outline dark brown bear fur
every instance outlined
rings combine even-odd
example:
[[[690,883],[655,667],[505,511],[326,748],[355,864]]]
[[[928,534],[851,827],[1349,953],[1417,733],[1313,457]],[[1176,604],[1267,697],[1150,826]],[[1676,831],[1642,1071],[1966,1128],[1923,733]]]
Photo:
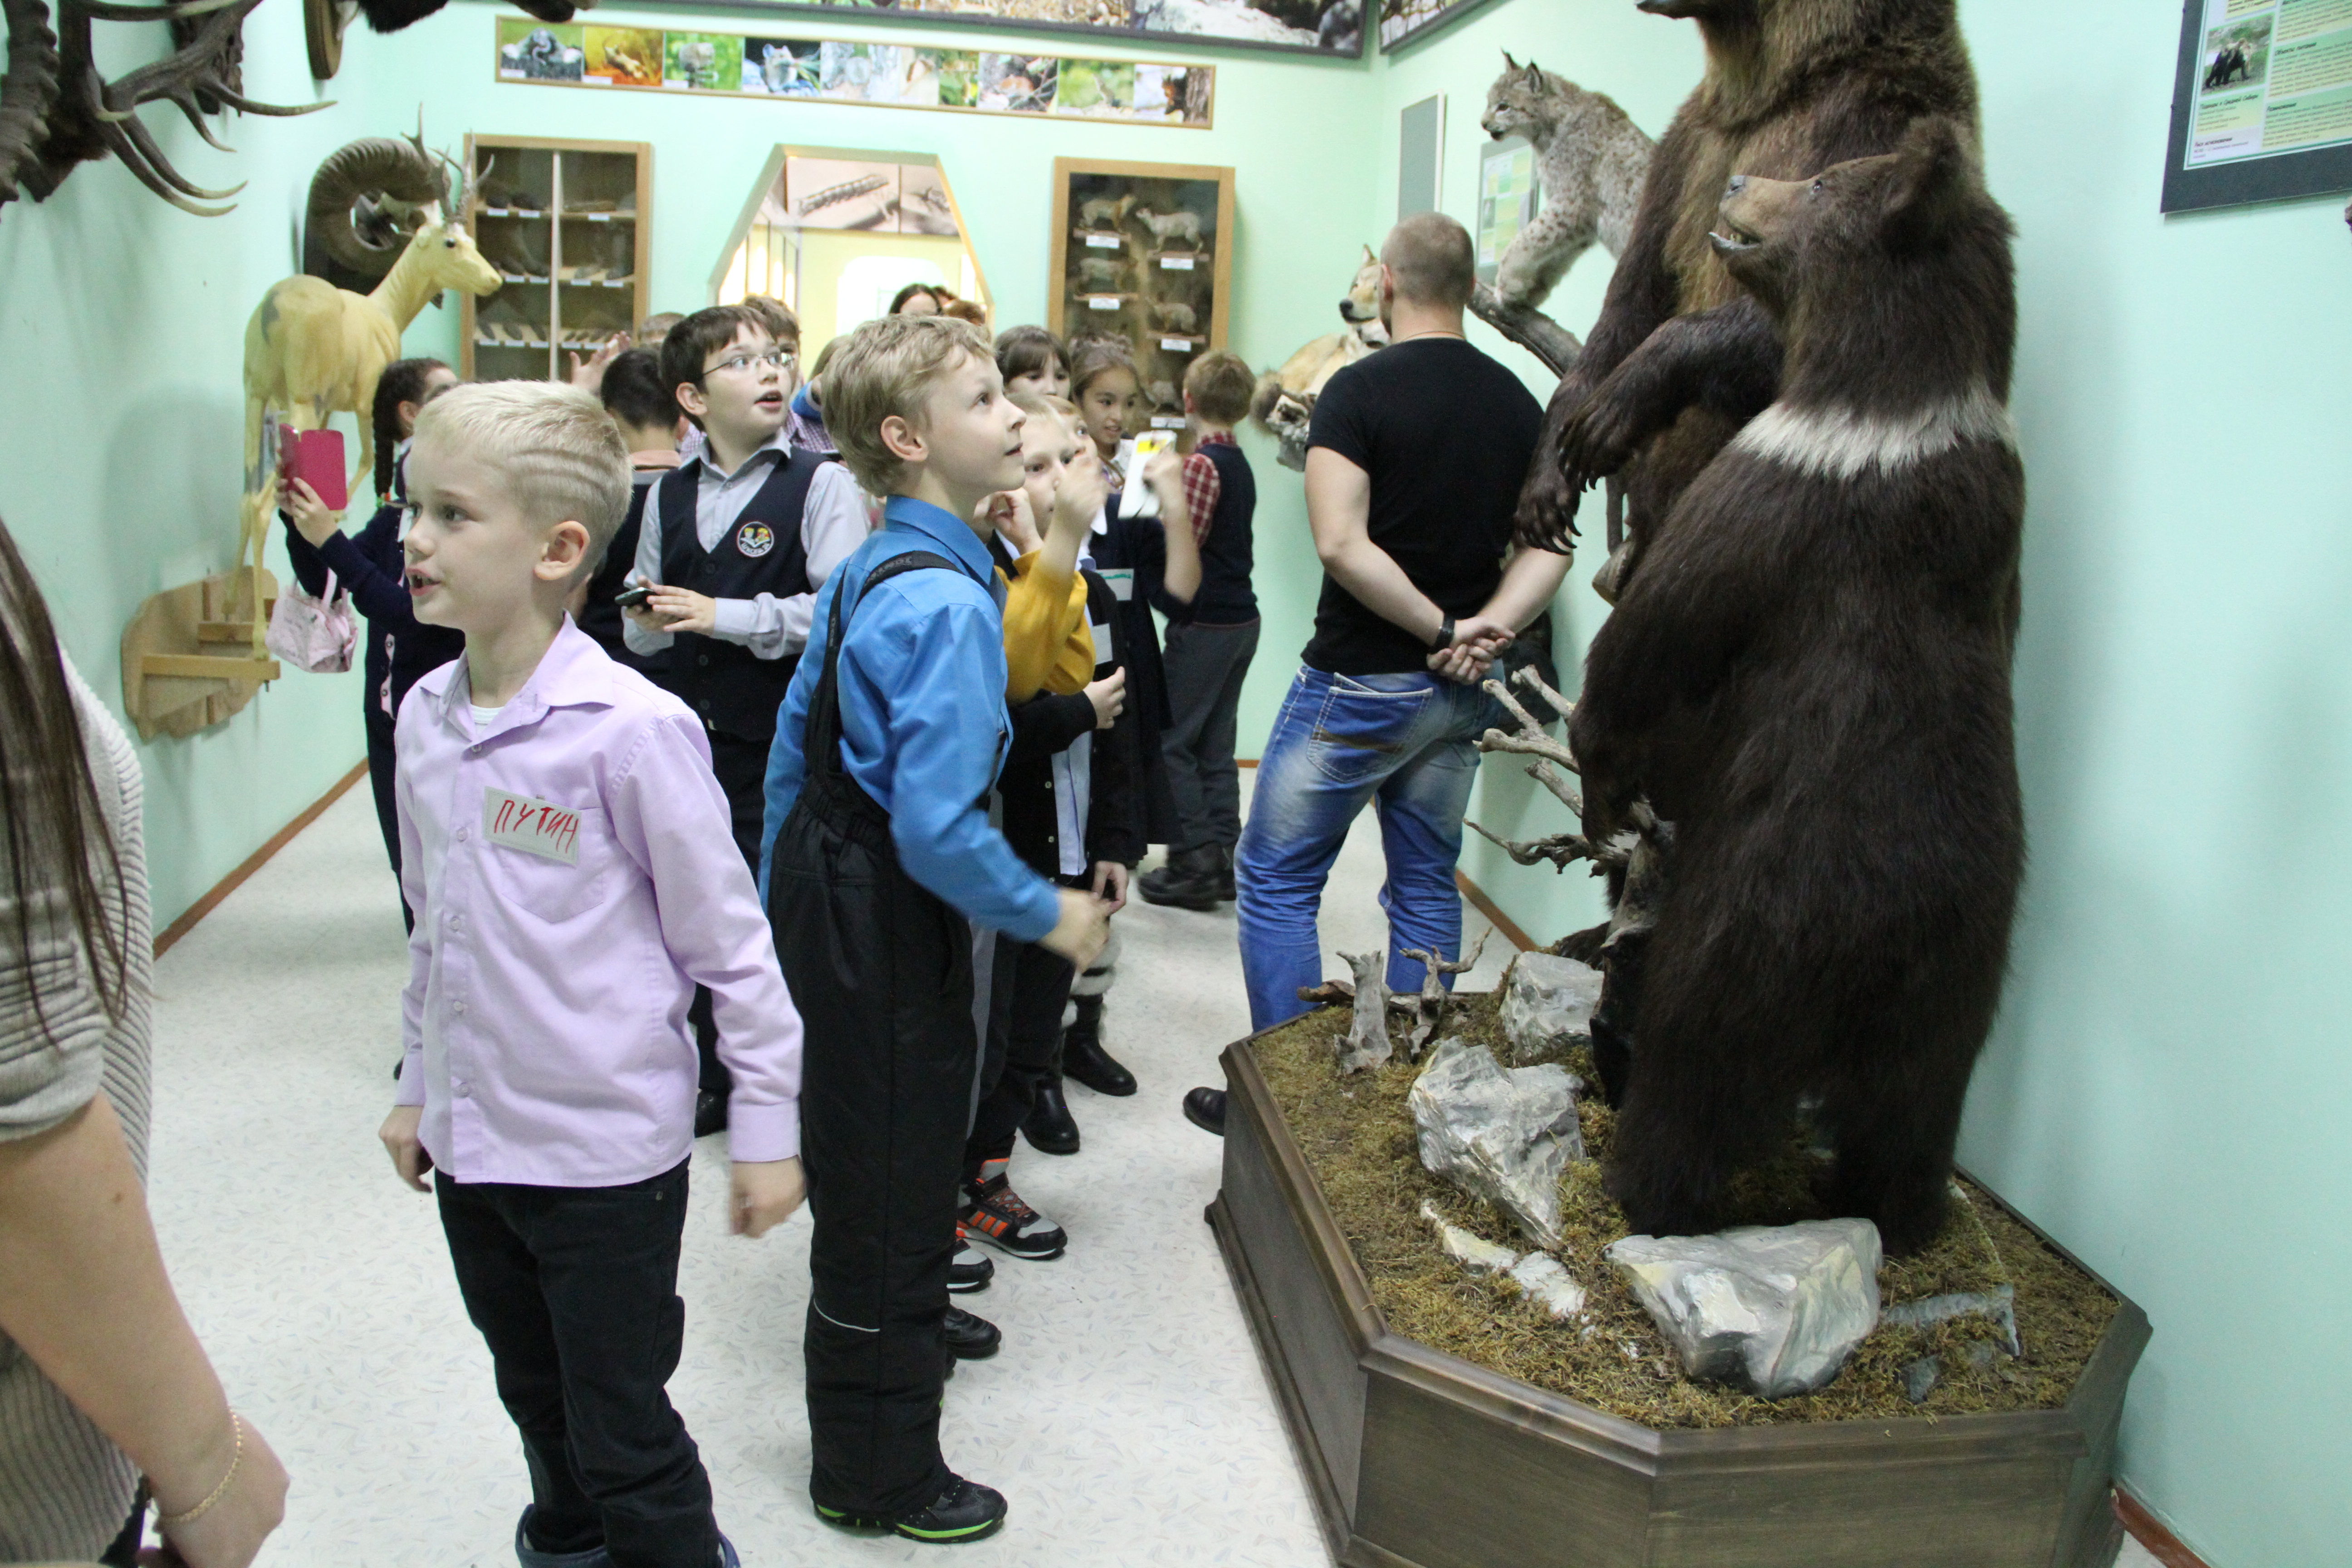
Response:
[[[2024,488],[2006,408],[2015,311],[2008,218],[1984,191],[1965,125],[1927,121],[1895,154],[1838,164],[1809,183],[1736,182],[1721,206],[1724,259],[1786,336],[1786,382],[1779,399],[1688,486],[1592,647],[1570,736],[1585,783],[1588,834],[1616,831],[1639,798],[1674,825],[1671,879],[1643,958],[1610,1186],[1637,1232],[1691,1235],[1717,1227],[1728,1177],[1780,1144],[1799,1100],[1811,1097],[1836,1162],[1826,1194],[1835,1213],[1873,1218],[1894,1253],[1920,1247],[1938,1231],[1963,1097],[1999,999],[2024,847],[2009,689]]]
[[[1634,545],[1746,421],[1773,399],[1780,379],[1780,346],[1762,312],[1734,283],[1706,241],[1726,182],[1736,171],[1775,179],[1805,179],[1836,163],[1894,151],[1915,121],[1932,116],[1959,123],[1976,144],[1978,87],[1957,23],[1956,0],[1640,0],[1643,11],[1696,21],[1706,44],[1706,77],[1669,126],[1650,168],[1631,240],[1619,260],[1602,311],[1574,368],[1555,392],[1516,520],[1522,542],[1566,547],[1580,490],[1601,476],[1622,470]],[[1612,574],[1621,588],[1636,561],[1630,554]]]

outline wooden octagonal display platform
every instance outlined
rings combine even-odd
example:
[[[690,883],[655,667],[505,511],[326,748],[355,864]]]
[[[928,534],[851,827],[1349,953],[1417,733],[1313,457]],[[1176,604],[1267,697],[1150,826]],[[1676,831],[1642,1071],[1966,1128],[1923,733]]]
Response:
[[[1664,1432],[1619,1418],[1392,1334],[1244,1040],[1223,1055],[1230,1086],[1222,1190],[1209,1215],[1280,1405],[1334,1560],[1347,1568],[2106,1568],[2121,1542],[2109,1501],[2113,1445],[2127,1382],[2149,1332],[2144,1313],[2125,1300],[2068,1404],[2059,1410]]]

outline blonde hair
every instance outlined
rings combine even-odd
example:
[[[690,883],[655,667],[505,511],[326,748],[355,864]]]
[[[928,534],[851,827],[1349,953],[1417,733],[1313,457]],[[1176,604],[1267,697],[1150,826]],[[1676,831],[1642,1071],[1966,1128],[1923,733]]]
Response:
[[[419,414],[415,433],[419,443],[445,444],[499,469],[512,497],[531,522],[545,525],[578,521],[591,537],[581,570],[594,571],[624,520],[631,496],[632,478],[626,444],[596,396],[567,384],[517,380],[457,386],[428,403]]]
[[[970,323],[947,316],[887,315],[864,323],[846,336],[824,371],[823,393],[826,431],[838,446],[840,458],[864,489],[879,496],[894,492],[903,477],[904,462],[884,444],[879,426],[892,415],[919,426],[924,417],[924,399],[936,383],[971,357],[994,364],[987,340]]]
[[[1005,397],[1034,421],[1052,420],[1064,430],[1066,437],[1076,435],[1078,429],[1076,406],[1059,395],[1044,395],[1025,389],[1021,391],[1008,391]]]

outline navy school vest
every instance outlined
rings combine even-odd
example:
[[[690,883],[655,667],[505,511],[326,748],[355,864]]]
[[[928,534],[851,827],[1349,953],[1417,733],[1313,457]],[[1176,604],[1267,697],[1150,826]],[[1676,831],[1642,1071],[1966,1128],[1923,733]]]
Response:
[[[1190,619],[1204,626],[1236,626],[1258,618],[1258,609],[1252,583],[1254,565],[1253,528],[1255,494],[1253,472],[1239,446],[1219,441],[1199,447],[1218,471],[1221,488],[1208,533],[1200,547],[1202,579],[1190,608]]]
[[[803,508],[815,473],[826,459],[795,449],[775,468],[713,551],[701,549],[695,522],[701,470],[690,464],[660,482],[656,501],[662,530],[661,582],[719,599],[751,599],[762,592],[781,599],[811,593],[803,533]],[[664,685],[680,698],[712,729],[751,741],[769,741],[799,658],[796,654],[763,660],[741,644],[699,634],[676,633]]]

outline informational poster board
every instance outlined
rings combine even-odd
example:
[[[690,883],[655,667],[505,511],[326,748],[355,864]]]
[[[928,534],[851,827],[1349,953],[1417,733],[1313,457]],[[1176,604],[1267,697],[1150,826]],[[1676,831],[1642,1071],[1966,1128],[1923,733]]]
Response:
[[[2352,190],[2352,0],[2186,0],[2162,211],[2185,211]]]
[[[1406,107],[1400,115],[1399,219],[1441,208],[1446,96],[1441,93]]]
[[[1538,213],[1540,197],[1535,151],[1524,138],[1513,136],[1486,142],[1481,147],[1475,237],[1477,279],[1490,285],[1496,282],[1497,265],[1504,252]]]

